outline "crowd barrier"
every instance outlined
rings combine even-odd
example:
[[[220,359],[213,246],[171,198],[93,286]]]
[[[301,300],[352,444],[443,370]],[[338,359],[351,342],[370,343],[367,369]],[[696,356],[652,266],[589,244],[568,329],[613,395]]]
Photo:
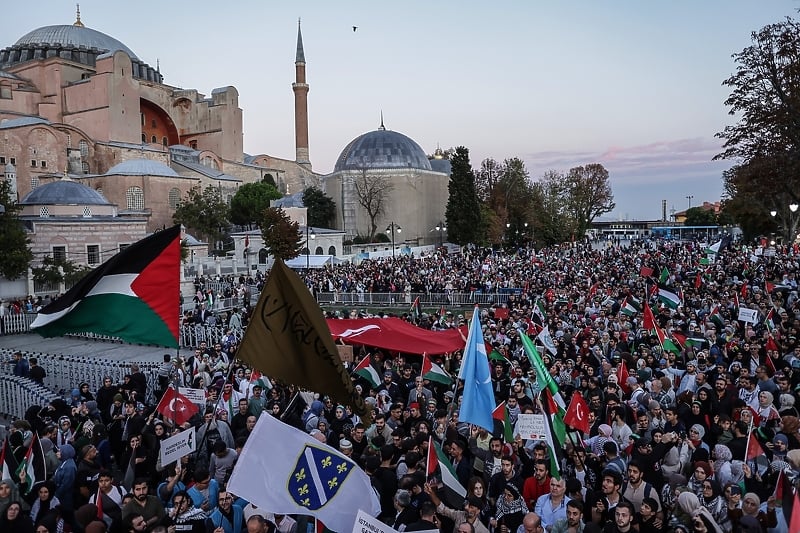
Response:
[[[23,418],[26,410],[32,405],[44,406],[60,396],[45,387],[26,378],[4,375],[0,377],[0,415],[7,420],[14,420]]]
[[[434,307],[438,310],[441,306],[466,307],[477,305],[483,305],[502,304],[508,302],[509,292],[492,293],[474,292],[426,293],[406,293],[402,292],[386,293],[352,292],[319,292],[314,295],[320,306],[337,305],[375,306],[394,308],[409,308],[418,297],[422,307]]]

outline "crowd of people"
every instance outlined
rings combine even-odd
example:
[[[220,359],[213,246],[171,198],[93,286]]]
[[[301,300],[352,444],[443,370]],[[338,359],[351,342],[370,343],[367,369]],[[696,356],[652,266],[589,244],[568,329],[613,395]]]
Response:
[[[505,402],[512,427],[520,414],[542,412],[538,385],[519,332],[534,335],[545,327],[554,340],[550,352],[542,347],[543,360],[568,405],[576,393],[588,404],[589,432],[571,431],[561,450],[505,430],[500,420],[493,428],[481,428],[459,419],[463,384],[447,387],[422,376],[420,354],[389,353],[367,345],[357,349],[369,357],[382,380],[377,386],[354,374],[355,387],[374,410],[369,424],[323,394],[303,404],[295,386],[257,377],[234,357],[250,312],[248,300],[236,314],[242,324],[218,323],[227,332],[219,343],[202,343],[185,359],[166,355],[158,374],[156,401],[170,385],[205,389],[208,400],[196,417],[177,427],[148,404],[147,380],[135,367],[123,384],[106,380],[96,392],[83,383],[66,399],[31,408],[9,427],[7,454],[19,465],[36,434],[45,454],[44,473],[31,484],[25,473],[10,468],[0,486],[0,531],[188,531],[218,533],[295,532],[313,526],[308,517],[281,515],[257,508],[225,489],[238,457],[262,412],[281,418],[351,458],[366,471],[381,502],[380,519],[398,531],[438,530],[443,533],[626,532],[787,532],[791,490],[800,480],[800,419],[795,405],[800,387],[800,302],[797,285],[798,249],[766,250],[735,244],[712,256],[697,242],[641,241],[603,248],[581,245],[506,253],[470,247],[455,256],[442,253],[372,260],[302,273],[311,291],[377,292],[480,293],[497,295],[496,303],[479,309],[485,340],[497,354],[490,363],[495,404]],[[470,312],[445,306],[399,316],[429,330],[465,326]],[[159,464],[160,442],[190,425],[197,427],[197,451],[172,464]],[[459,496],[438,477],[430,479],[425,465],[430,441],[442,447],[466,496]],[[434,355],[438,364],[456,377],[463,353]],[[660,303],[652,288],[661,286],[682,297],[677,308]],[[740,308],[755,310],[755,320],[738,321]],[[205,296],[197,294],[197,316],[209,307]],[[655,324],[644,324],[645,302],[652,308]],[[352,313],[385,315],[359,305]]]

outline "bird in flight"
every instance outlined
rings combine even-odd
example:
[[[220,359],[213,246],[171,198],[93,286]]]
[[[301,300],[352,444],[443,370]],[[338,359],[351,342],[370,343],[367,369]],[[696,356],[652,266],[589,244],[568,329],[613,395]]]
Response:
[[[353,32],[357,32],[356,31],[358,27],[359,26],[352,26]]]

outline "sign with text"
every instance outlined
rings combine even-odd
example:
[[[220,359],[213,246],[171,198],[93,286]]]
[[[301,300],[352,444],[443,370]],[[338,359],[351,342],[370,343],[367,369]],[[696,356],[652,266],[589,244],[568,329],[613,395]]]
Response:
[[[754,324],[758,322],[758,310],[741,307],[740,306],[739,311],[738,320],[741,321]]]
[[[184,456],[194,452],[196,448],[195,428],[192,427],[162,441],[161,440],[160,454],[161,464],[165,466],[177,461]]]
[[[184,387],[179,387],[178,390],[179,393],[184,396],[193,403],[198,405],[204,408],[206,401],[206,394],[204,389],[196,389]]]
[[[515,435],[518,434],[524,439],[539,440],[545,440],[545,426],[546,422],[543,414],[519,414],[515,430]]]
[[[355,522],[353,526],[352,533],[397,533],[397,531],[376,518],[371,516],[363,510],[359,510]]]
[[[337,344],[338,353],[340,358],[342,362],[350,363],[354,362],[353,346],[349,345],[345,345]]]

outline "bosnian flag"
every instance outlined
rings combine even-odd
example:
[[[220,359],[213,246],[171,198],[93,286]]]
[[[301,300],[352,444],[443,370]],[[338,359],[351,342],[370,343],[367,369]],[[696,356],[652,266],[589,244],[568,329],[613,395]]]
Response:
[[[89,273],[65,294],[42,309],[30,327],[44,337],[54,337],[72,333],[84,333],[88,332],[120,338],[130,343],[158,345],[177,348],[179,344],[179,314],[177,310],[180,294],[180,225],[157,232],[129,246]]]

